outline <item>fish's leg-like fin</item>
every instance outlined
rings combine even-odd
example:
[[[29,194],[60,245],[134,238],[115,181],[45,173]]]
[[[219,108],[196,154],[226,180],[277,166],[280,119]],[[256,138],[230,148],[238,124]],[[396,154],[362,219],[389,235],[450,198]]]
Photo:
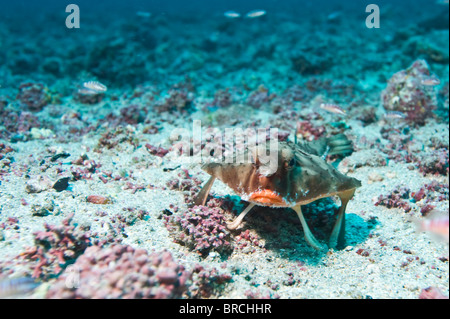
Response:
[[[339,194],[338,195],[341,201],[341,207],[339,208],[338,215],[337,219],[330,236],[329,243],[329,248],[335,248],[339,245],[340,247],[345,245],[345,213],[346,207],[349,201],[354,195],[355,189],[350,190],[346,191]]]
[[[211,176],[207,183],[205,184],[198,194],[194,200],[194,205],[200,205],[204,206],[206,202],[206,200],[209,194],[211,188],[215,180],[215,176]]]
[[[227,228],[231,230],[233,230],[237,228],[241,223],[243,219],[246,215],[255,205],[254,203],[250,203],[242,213],[232,222],[231,223],[227,223]]]
[[[319,251],[324,249],[325,247],[319,243],[310,230],[303,215],[301,208],[301,204],[296,206],[292,207],[297,214],[300,220],[301,224],[303,228],[305,239],[308,243],[310,246]]]

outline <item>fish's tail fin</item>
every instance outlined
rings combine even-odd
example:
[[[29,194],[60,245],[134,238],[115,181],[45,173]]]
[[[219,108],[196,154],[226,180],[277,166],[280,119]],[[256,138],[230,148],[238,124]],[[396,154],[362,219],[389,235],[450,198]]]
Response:
[[[326,155],[350,155],[353,151],[353,146],[351,141],[343,134],[339,134],[328,138],[326,138],[326,142],[328,153],[322,155],[328,156]]]
[[[351,141],[343,134],[340,134],[326,138],[321,138],[303,145],[303,148],[310,153],[314,154],[321,157],[325,159],[329,155],[350,155],[353,151],[353,147]]]

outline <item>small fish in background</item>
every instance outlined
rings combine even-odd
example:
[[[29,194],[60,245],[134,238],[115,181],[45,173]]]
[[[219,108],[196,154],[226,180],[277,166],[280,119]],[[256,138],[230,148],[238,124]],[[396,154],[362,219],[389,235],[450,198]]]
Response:
[[[425,231],[431,233],[435,237],[444,242],[449,243],[449,216],[442,213],[438,211],[432,211],[427,218],[421,221],[417,222],[418,226],[418,229],[420,232]]]
[[[142,11],[138,11],[137,10],[136,15],[143,18],[149,18],[151,17],[151,13],[149,12]]]
[[[241,14],[235,11],[233,11],[229,10],[231,11],[226,11],[224,14],[225,17],[228,18],[234,19],[236,18],[240,18],[241,16]]]
[[[247,18],[256,18],[266,15],[267,12],[264,10],[253,10],[249,12],[246,15]]]
[[[33,279],[29,277],[20,277],[16,278],[0,279],[0,299],[5,299],[22,297],[32,292],[39,284]]]
[[[342,14],[342,12],[340,11],[336,11],[331,13],[327,16],[327,20],[329,21],[332,21],[338,19]]]
[[[396,111],[385,112],[384,117],[386,119],[402,119],[406,118],[406,114],[402,112]]]
[[[103,84],[97,81],[89,81],[83,83],[83,87],[89,90],[95,91],[98,92],[98,93],[107,91],[107,87]]]
[[[440,79],[435,76],[431,76],[426,78],[425,78],[421,80],[421,84],[425,86],[436,86],[440,84]]]
[[[345,115],[346,113],[344,109],[343,109],[339,106],[335,104],[329,103],[322,103],[318,106],[322,109],[334,114]]]

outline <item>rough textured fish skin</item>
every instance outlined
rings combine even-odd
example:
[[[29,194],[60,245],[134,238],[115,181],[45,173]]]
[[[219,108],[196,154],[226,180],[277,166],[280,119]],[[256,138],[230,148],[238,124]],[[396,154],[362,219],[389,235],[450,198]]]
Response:
[[[321,158],[329,147],[328,154],[336,154],[342,152],[351,152],[351,143],[341,135],[337,137],[319,140],[313,143],[305,144],[297,144],[290,142],[279,142],[279,152],[272,156],[278,156],[278,167],[275,173],[267,176],[260,173],[261,164],[256,159],[256,163],[210,163],[203,165],[202,169],[226,184],[245,200],[253,193],[262,190],[270,190],[280,195],[285,201],[287,206],[292,206],[296,204],[306,204],[320,198],[327,197],[350,189],[354,189],[361,186],[360,181],[341,173]],[[244,153],[244,159],[250,159],[255,150],[249,149]]]

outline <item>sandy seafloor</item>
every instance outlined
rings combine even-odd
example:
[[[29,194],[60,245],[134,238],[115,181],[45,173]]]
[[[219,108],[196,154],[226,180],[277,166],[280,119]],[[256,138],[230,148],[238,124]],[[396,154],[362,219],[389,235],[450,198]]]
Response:
[[[355,28],[356,20],[318,15],[314,26],[293,16],[268,12],[267,16],[238,28],[219,14],[209,20],[197,18],[177,19],[176,27],[166,22],[171,17],[154,15],[148,23],[133,22],[133,18],[116,19],[113,25],[120,31],[116,34],[90,32],[84,44],[79,45],[82,35],[73,35],[74,44],[65,39],[70,55],[60,47],[45,55],[39,39],[15,26],[13,18],[0,23],[0,45],[6,53],[1,56],[0,74],[4,75],[0,89],[0,144],[4,144],[0,167],[0,271],[6,277],[32,275],[35,264],[19,263],[17,257],[28,247],[37,246],[34,233],[44,229],[44,224],[57,225],[73,213],[72,225],[90,228],[96,239],[115,238],[120,244],[157,252],[168,250],[176,261],[190,271],[197,263],[231,275],[231,280],[219,285],[211,283],[212,291],[207,298],[418,298],[423,288],[435,287],[448,297],[449,283],[448,244],[435,239],[430,233],[417,231],[417,223],[425,219],[420,210],[428,204],[448,214],[448,28],[423,27],[403,16],[385,22],[383,33]],[[337,169],[361,181],[362,185],[347,206],[346,248],[317,252],[306,244],[300,224],[293,211],[261,208],[246,217],[241,228],[231,233],[232,253],[223,255],[213,249],[203,255],[176,241],[164,222],[165,212],[180,214],[188,209],[184,197],[189,191],[168,187],[169,181],[185,179],[184,169],[204,183],[209,177],[192,158],[183,160],[172,148],[171,133],[176,127],[191,128],[193,119],[201,120],[204,131],[210,125],[222,130],[228,127],[277,127],[292,140],[297,122],[308,121],[315,127],[324,127],[326,137],[342,131],[353,142],[355,151],[340,161]],[[427,111],[425,123],[411,122],[405,119],[385,119],[381,94],[393,74],[408,67],[418,59],[424,59],[441,81],[433,90],[436,97],[434,111]],[[19,85],[25,82],[44,83],[53,99],[38,109],[29,110],[20,98]],[[83,81],[95,79],[109,86],[98,103],[83,103],[75,92]],[[404,199],[412,209],[406,213],[404,208],[375,205],[380,195],[387,196],[403,186],[411,191]],[[140,50],[152,56],[142,67],[139,60],[134,67],[147,70],[135,82],[116,79],[123,69],[128,79],[133,77],[132,54],[127,51]],[[310,72],[292,67],[291,52],[300,52],[314,64],[316,56],[332,62],[325,68],[320,60]],[[140,33],[146,24],[156,23],[164,35],[156,36],[147,47],[126,32]],[[114,216],[130,216],[124,208],[147,211],[146,217],[122,224],[121,232],[107,226]],[[320,109],[313,101],[319,94],[347,110],[343,117]],[[42,275],[39,289],[29,296],[43,299],[60,276],[55,273]],[[167,101],[170,88],[189,91],[193,99],[180,107]],[[84,153],[85,158],[101,165],[87,173],[90,177],[75,178],[73,171],[86,168],[89,164],[74,164]],[[218,180],[211,190],[212,197],[221,198],[235,193]],[[33,118],[21,126],[9,123],[7,116],[29,111]],[[422,200],[414,202],[411,194],[434,182],[441,185],[440,190],[428,191]],[[238,235],[248,229],[260,245],[239,246]],[[215,93],[230,87],[231,102],[215,105]],[[314,224],[311,229],[324,244],[330,225]],[[57,60],[60,71],[46,74],[40,66],[49,59]],[[21,71],[19,62],[11,60],[20,55],[40,65]],[[58,192],[50,186],[54,181],[70,176],[68,189]],[[110,148],[99,142],[105,132],[116,134],[110,139],[119,142]],[[100,206],[86,200],[91,194],[109,198],[109,203]],[[266,90],[276,96],[252,102],[249,95]],[[151,155],[146,144],[170,150],[165,156]],[[100,38],[98,50],[109,58],[93,55],[93,33]],[[229,205],[223,210],[228,221],[241,210],[244,204],[230,212]],[[47,35],[45,46],[57,41],[57,29]],[[433,7],[420,20],[430,19],[443,8]],[[12,37],[20,33],[27,41],[26,50]],[[69,156],[50,163],[49,156],[66,152]],[[116,73],[104,72],[101,63],[116,67]],[[297,43],[294,35],[299,29],[308,34]],[[77,51],[90,50],[85,60],[73,54]],[[27,183],[44,187],[38,191],[26,190]],[[373,32],[370,44],[364,44],[365,32]],[[39,136],[32,127],[52,130]],[[294,88],[300,88],[299,98],[292,98]],[[197,36],[189,34],[201,22]],[[32,182],[40,176],[52,182]],[[43,207],[48,209],[45,214],[34,214]],[[263,223],[273,223],[271,232]],[[134,191],[128,183],[141,186]],[[333,32],[336,22],[341,31]],[[390,14],[398,13],[394,4]],[[73,71],[73,62],[81,71]],[[178,54],[169,51],[183,48]],[[298,137],[307,137],[297,130]],[[133,110],[125,115],[124,109]]]

